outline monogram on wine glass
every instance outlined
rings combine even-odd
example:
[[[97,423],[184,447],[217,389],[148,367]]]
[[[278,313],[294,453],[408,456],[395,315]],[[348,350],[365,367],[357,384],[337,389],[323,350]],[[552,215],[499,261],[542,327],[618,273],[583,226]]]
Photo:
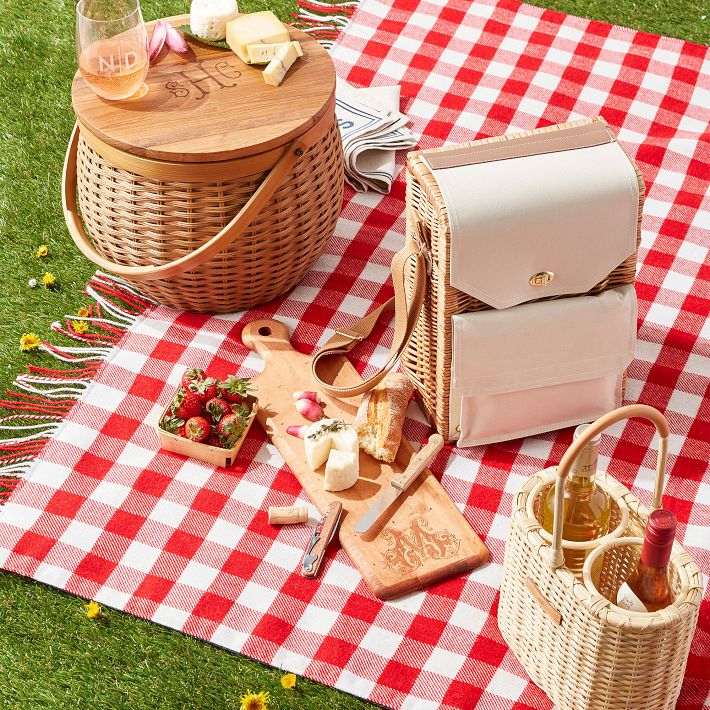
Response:
[[[147,35],[138,0],[81,0],[77,6],[77,55],[81,75],[95,93],[109,100],[125,99],[137,93],[143,85],[148,69]]]

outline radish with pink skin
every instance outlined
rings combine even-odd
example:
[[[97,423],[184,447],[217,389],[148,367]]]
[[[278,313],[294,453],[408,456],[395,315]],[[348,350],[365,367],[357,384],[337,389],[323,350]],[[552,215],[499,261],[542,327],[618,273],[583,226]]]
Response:
[[[313,391],[297,391],[292,394],[293,398],[298,401],[303,399],[312,401],[318,404],[322,404],[320,397],[318,393]]]
[[[304,424],[302,425],[292,425],[287,427],[287,433],[293,436],[301,439],[305,439],[305,433],[309,426]]]
[[[155,23],[149,44],[148,50],[149,54],[149,61],[152,63],[157,57],[161,51],[165,43],[167,34],[167,23],[161,20],[160,20]]]
[[[296,409],[301,415],[313,422],[317,421],[324,417],[324,410],[320,405],[308,399],[299,399],[296,403]]]

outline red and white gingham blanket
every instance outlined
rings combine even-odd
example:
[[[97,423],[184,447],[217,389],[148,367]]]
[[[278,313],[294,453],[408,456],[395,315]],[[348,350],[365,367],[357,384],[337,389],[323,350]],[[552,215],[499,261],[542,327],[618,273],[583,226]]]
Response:
[[[301,578],[298,569],[308,531],[300,526],[269,527],[266,507],[306,501],[305,495],[259,427],[254,426],[234,469],[222,470],[159,451],[153,424],[186,365],[204,366],[218,373],[256,374],[260,360],[240,343],[240,328],[255,317],[274,316],[292,327],[295,344],[305,353],[391,295],[388,264],[403,240],[404,185],[401,176],[388,197],[347,191],[342,217],[326,254],[289,297],[243,315],[206,317],[150,306],[107,357],[90,386],[52,436],[0,514],[0,561],[2,567],[389,706],[405,708],[551,708],[551,703],[529,679],[500,636],[495,617],[512,496],[524,477],[559,460],[571,437],[568,431],[493,446],[441,452],[431,468],[490,549],[490,563],[474,571],[389,604],[374,599],[343,551],[331,552],[317,581]],[[364,0],[332,52],[339,75],[356,85],[402,84],[403,105],[423,148],[602,114],[640,165],[648,188],[638,277],[639,343],[629,374],[627,397],[665,410],[673,431],[664,504],[680,518],[678,536],[708,575],[710,571],[710,400],[709,285],[708,124],[710,101],[710,55],[707,48],[502,0],[461,1]],[[603,464],[648,504],[656,453],[651,428],[641,421],[615,427],[603,442]],[[710,602],[706,594],[678,708],[702,708],[710,687]],[[357,365],[367,373],[382,361],[393,331],[382,327],[375,345],[361,347]],[[427,429],[413,404],[406,435],[421,442]]]

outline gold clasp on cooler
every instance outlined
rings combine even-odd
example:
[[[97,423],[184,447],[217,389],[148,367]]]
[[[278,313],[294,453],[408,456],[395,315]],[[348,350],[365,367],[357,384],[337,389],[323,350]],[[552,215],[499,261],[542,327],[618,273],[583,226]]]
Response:
[[[542,271],[544,272],[539,272],[530,277],[529,282],[531,286],[536,287],[540,287],[548,285],[554,278],[555,274],[549,271]]]

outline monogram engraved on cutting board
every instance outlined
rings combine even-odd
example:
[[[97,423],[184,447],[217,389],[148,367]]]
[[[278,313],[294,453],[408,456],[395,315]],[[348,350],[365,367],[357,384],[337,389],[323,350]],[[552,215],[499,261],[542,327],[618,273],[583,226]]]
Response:
[[[165,83],[165,87],[175,98],[185,98],[190,97],[200,101],[212,91],[235,87],[238,83],[241,73],[236,62],[223,59],[209,61],[197,62],[193,65],[188,65],[184,70],[172,73],[175,79]]]
[[[402,573],[408,573],[423,565],[429,559],[443,559],[453,556],[459,549],[460,541],[455,535],[446,530],[433,531],[425,517],[416,517],[410,524],[409,530],[404,532],[389,527],[382,530],[382,535],[390,547],[382,555],[385,566],[394,571]]]

